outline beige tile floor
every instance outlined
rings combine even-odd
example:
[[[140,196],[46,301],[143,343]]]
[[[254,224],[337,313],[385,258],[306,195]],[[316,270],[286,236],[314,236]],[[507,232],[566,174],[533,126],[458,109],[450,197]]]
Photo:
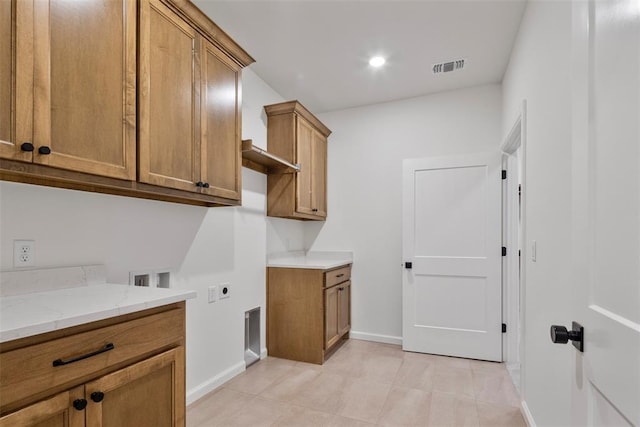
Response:
[[[405,352],[398,346],[350,339],[322,366],[269,357],[255,364],[220,388],[191,405],[187,408],[187,426],[294,426],[298,427],[329,426],[430,426],[527,427],[519,411],[519,397],[503,364]]]

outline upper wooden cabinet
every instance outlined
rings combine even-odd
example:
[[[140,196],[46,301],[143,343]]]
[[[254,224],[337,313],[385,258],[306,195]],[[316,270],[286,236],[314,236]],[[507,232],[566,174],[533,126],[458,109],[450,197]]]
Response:
[[[295,101],[264,106],[268,119],[268,151],[300,166],[300,170],[297,174],[286,171],[272,173],[268,175],[267,215],[271,216],[305,220],[324,220],[327,215],[326,188],[327,171],[327,139],[331,131],[302,105]]]
[[[0,158],[5,158],[31,162],[33,152],[25,152],[20,149],[21,143],[26,142],[32,145],[33,87],[33,5],[28,2],[16,0],[0,1]],[[17,32],[19,26],[21,31]]]
[[[1,124],[3,145],[2,157],[76,171],[123,179],[135,179],[136,4],[134,0],[104,1],[92,0],[79,2],[71,0],[20,1],[2,3],[3,33],[12,31],[9,43],[2,41],[2,58],[8,58],[13,70],[3,64],[0,78],[4,91],[9,91],[13,115],[5,114],[7,102],[3,104]],[[9,7],[15,12],[13,25],[4,26]],[[6,85],[6,71],[16,78]],[[24,103],[32,99],[32,109]]]
[[[0,179],[107,193],[210,206],[239,204],[241,197],[241,69],[252,62],[252,58],[188,0],[9,0],[0,3]]]
[[[195,52],[200,45],[200,38],[197,32],[167,6],[158,0],[143,0],[140,4],[140,48],[139,77],[140,85],[139,108],[139,180],[143,182],[190,191],[200,191],[196,184],[200,179],[200,171],[199,136],[197,130],[199,109],[199,72],[196,68]]]
[[[240,115],[240,65],[200,34],[196,29],[160,0],[142,0],[141,5],[140,28],[140,86],[139,180],[143,182],[237,200],[241,198],[240,163],[241,126]]]

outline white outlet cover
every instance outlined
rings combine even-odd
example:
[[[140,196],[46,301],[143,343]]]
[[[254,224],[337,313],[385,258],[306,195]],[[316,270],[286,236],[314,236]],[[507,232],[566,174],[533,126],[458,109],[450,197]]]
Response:
[[[22,268],[35,266],[35,240],[14,240],[14,268]]]
[[[219,299],[226,299],[230,297],[230,283],[223,283],[219,285]]]

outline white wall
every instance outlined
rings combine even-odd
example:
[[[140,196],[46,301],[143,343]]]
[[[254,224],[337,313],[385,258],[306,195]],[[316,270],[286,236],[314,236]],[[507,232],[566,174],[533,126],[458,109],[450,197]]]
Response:
[[[230,375],[243,369],[244,311],[258,306],[262,307],[262,346],[265,347],[265,277],[267,226],[274,241],[284,241],[292,249],[303,248],[303,232],[300,224],[293,221],[272,223],[266,217],[266,176],[243,168],[243,206],[235,208],[204,208],[161,202],[12,183],[0,182],[0,270],[12,270],[12,243],[14,239],[33,239],[36,243],[36,267],[65,266],[98,263],[106,265],[109,282],[127,283],[129,271],[169,267],[174,268],[176,273],[172,280],[175,286],[198,291],[198,298],[187,303],[187,386],[188,400],[197,397]],[[263,105],[284,100],[249,69],[243,72],[243,138],[252,138],[257,145],[266,148],[266,118],[262,109]],[[231,298],[211,304],[207,304],[207,286],[223,283],[231,283]]]
[[[571,366],[573,352],[562,346],[551,344],[548,331],[551,324],[570,324],[570,305],[571,295],[569,262],[571,258],[570,214],[571,204],[571,116],[570,72],[571,60],[571,2],[528,2],[519,33],[503,83],[503,114],[502,134],[504,138],[517,117],[523,99],[527,100],[526,161],[526,240],[525,244],[526,280],[523,383],[523,393],[526,404],[538,426],[569,425]],[[537,241],[537,262],[532,262],[528,251],[533,240]]]
[[[402,159],[498,150],[500,142],[501,106],[501,90],[499,85],[489,85],[393,102],[322,114],[318,117],[333,131],[328,143],[328,220],[324,223],[305,223],[305,247],[314,250],[350,250],[354,251],[352,302],[352,329],[355,334],[371,334],[370,338],[399,342],[402,332],[402,310],[401,193]]]

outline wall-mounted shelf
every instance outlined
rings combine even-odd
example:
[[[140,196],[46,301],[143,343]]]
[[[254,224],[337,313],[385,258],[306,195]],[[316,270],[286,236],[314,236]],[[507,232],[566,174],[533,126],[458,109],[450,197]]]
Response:
[[[300,165],[291,163],[277,156],[272,154],[265,150],[253,145],[252,140],[248,139],[249,140],[242,140],[242,165],[261,173],[267,174],[271,172],[290,172],[294,173],[300,171]]]

